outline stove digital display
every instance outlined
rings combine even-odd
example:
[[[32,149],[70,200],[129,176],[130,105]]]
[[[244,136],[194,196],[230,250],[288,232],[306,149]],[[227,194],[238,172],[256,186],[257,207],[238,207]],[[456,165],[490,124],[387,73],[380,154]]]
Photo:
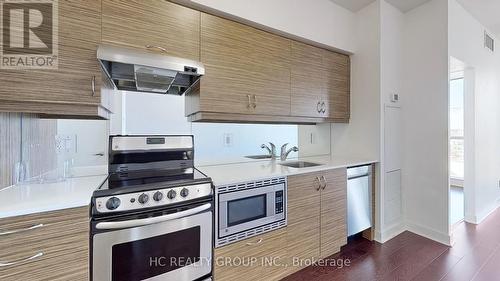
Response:
[[[146,141],[147,144],[165,144],[165,138],[147,138]]]

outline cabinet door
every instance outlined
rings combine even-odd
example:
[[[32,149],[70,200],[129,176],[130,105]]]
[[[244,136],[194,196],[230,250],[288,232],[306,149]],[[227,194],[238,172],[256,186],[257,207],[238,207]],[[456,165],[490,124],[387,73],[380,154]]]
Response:
[[[102,27],[102,42],[115,45],[142,49],[146,49],[146,45],[158,46],[166,49],[169,55],[181,57],[195,60],[199,60],[200,18],[200,12],[167,1],[149,0],[144,1],[134,0],[103,0]],[[158,49],[154,49],[151,51],[158,51]]]
[[[199,110],[208,112],[277,115],[290,115],[290,40],[241,24],[214,16],[202,13],[201,18],[201,60],[206,68],[206,73],[201,81]]]
[[[323,58],[323,62],[326,73],[325,82],[324,86],[325,90],[325,115],[339,122],[348,122],[350,115],[350,60],[349,56],[325,50],[323,50],[324,53]]]
[[[287,236],[287,248],[290,270],[295,271],[306,266],[305,262],[314,258],[318,258],[320,253],[320,197],[318,177],[323,173],[308,173],[310,174],[298,175],[288,177],[287,211],[288,215]]]
[[[321,102],[324,102],[325,96],[325,70],[323,66],[323,56],[324,50],[313,46],[294,41],[292,43],[291,83],[291,112],[294,116],[317,117],[324,117],[325,115],[321,110]]]
[[[321,250],[320,257],[325,258],[338,252],[341,246],[345,245],[347,242],[347,225],[346,221],[347,209],[347,173],[345,168],[324,172],[324,178],[323,185],[326,181],[326,185],[321,191],[321,223],[320,232],[321,241],[320,250]]]
[[[30,280],[34,281],[49,280],[54,281],[73,280],[84,281],[89,279],[89,229],[88,206],[58,211],[1,219],[0,223],[2,227],[1,231],[15,231],[13,233],[0,236],[0,260],[4,262],[20,260],[29,257],[34,257],[33,259],[0,268],[0,280],[7,281]],[[37,226],[32,229],[21,231],[32,226]]]
[[[349,87],[350,71],[349,57],[345,55],[297,42],[292,42],[291,85],[291,113],[293,116],[316,117],[330,119],[340,122],[347,122],[350,115],[350,91]]]
[[[59,12],[58,23],[59,34],[58,41],[58,69],[26,70],[0,70],[0,99],[8,101],[34,102],[66,104],[99,105],[101,101],[100,93],[101,75],[96,56],[96,51],[101,35],[101,4],[100,0],[81,1],[73,0],[58,1]]]
[[[280,265],[285,265],[286,249],[286,228],[282,228],[225,246],[215,249],[214,277],[219,281],[229,280],[227,281],[238,280],[242,281],[269,280],[279,280],[284,277],[285,271],[285,267]]]

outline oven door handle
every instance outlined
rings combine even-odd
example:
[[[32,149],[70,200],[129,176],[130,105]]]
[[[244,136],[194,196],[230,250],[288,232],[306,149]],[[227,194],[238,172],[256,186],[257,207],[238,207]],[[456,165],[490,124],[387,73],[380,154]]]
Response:
[[[98,229],[107,230],[112,229],[116,229],[129,228],[148,225],[159,223],[172,220],[181,218],[195,214],[206,210],[212,207],[212,203],[208,203],[194,208],[179,212],[156,217],[147,218],[143,219],[137,219],[124,221],[108,222],[101,222],[97,223],[95,227]]]

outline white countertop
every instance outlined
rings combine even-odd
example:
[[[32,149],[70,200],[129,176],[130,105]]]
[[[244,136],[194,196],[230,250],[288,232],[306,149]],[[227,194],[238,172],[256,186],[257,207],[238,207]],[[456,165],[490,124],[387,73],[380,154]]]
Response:
[[[96,188],[106,179],[106,175],[100,175],[96,176],[86,176],[69,178],[62,182],[35,184],[21,184],[8,187],[0,190],[0,218],[50,211],[83,206],[90,204],[91,195]]]
[[[197,168],[211,178],[216,186],[231,184],[280,176],[286,176],[338,168],[343,168],[375,163],[379,160],[356,157],[333,157],[329,156],[299,157],[301,158],[290,159],[284,162],[290,162],[298,160],[317,163],[322,165],[312,167],[302,168],[295,168],[279,165],[279,163],[284,163],[279,160],[257,160],[249,162],[218,165],[200,166]]]

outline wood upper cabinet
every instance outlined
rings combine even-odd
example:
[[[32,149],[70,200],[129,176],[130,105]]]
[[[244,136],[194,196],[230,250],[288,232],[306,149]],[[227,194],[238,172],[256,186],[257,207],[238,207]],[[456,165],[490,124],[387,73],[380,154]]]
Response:
[[[259,280],[266,281],[279,280],[286,276],[286,271],[284,266],[273,266],[272,262],[284,265],[286,264],[286,228],[282,228],[228,245],[215,249],[214,278],[219,281],[231,281],[235,280],[246,281],[254,281]],[[243,265],[238,263],[238,261],[246,263]]]
[[[291,85],[291,115],[298,116],[324,118],[336,122],[348,122],[350,115],[350,91],[349,87],[350,71],[349,56],[323,49],[302,43],[293,41],[292,46]]]
[[[0,69],[0,111],[29,112],[48,114],[55,114],[94,117],[92,118],[106,117],[109,106],[100,91],[101,85],[101,74],[96,57],[96,50],[101,38],[101,0],[95,0],[83,1],[71,0],[58,1],[58,69],[22,70],[14,70]]]
[[[146,45],[157,46],[166,49],[168,55],[176,56],[194,60],[199,60],[200,47],[200,12],[195,10],[184,7],[165,0],[102,0],[102,43],[141,49],[147,50]],[[160,50],[152,47],[151,51],[157,52]]]
[[[222,113],[289,116],[290,112],[290,40],[238,23],[207,14],[201,13],[201,60],[206,69],[206,73],[201,82],[195,107],[191,106],[187,107],[187,116],[200,111]]]
[[[57,281],[73,280],[82,281],[88,281],[89,277],[89,226],[88,207],[80,207],[71,209],[0,219],[1,232],[13,231],[12,233],[0,235],[0,261],[4,263],[13,262],[14,264],[0,267],[0,280],[5,281],[31,280],[36,281],[46,280]],[[31,257],[33,258],[22,262],[18,261]]]
[[[347,241],[346,204],[347,173],[345,168],[333,170],[296,175],[288,177],[288,193],[287,198],[288,214],[287,237],[287,249],[289,260],[303,260],[327,257],[338,252],[341,246],[345,245]],[[292,266],[290,271],[296,271],[306,266],[298,264],[300,266]]]

